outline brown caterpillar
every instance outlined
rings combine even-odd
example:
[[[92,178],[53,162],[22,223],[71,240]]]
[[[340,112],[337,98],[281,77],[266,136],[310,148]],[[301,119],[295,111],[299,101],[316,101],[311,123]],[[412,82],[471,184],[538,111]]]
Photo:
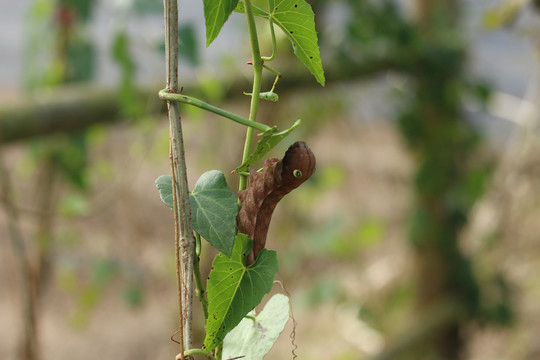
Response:
[[[286,152],[282,160],[275,158],[265,160],[262,172],[251,171],[249,179],[249,185],[246,190],[240,191],[238,195],[242,206],[237,217],[238,232],[246,234],[253,240],[253,248],[246,258],[246,264],[249,265],[253,263],[261,250],[265,247],[266,238],[273,211],[280,200],[291,191],[299,186],[311,176],[315,168],[316,162],[314,155],[305,142],[300,141],[292,144]]]

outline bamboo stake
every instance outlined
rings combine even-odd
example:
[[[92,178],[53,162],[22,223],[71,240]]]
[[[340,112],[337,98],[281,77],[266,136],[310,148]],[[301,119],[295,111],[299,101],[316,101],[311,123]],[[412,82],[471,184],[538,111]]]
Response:
[[[192,345],[192,308],[194,287],[193,286],[193,264],[195,244],[191,222],[191,216],[183,139],[178,102],[167,102],[170,128],[170,149],[171,169],[173,181],[173,192],[175,227],[175,245],[177,272],[177,280],[179,311],[180,353],[180,359],[184,359],[184,351],[190,349]],[[166,74],[167,92],[178,93],[178,15],[177,0],[164,0],[165,38],[166,60]]]

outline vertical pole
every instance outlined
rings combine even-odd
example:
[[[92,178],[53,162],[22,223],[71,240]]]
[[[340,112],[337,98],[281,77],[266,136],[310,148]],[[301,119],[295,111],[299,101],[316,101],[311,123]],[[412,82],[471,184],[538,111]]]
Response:
[[[175,244],[179,309],[180,347],[180,358],[184,359],[183,352],[191,348],[192,344],[191,328],[193,295],[193,264],[195,244],[191,222],[191,216],[183,139],[178,103],[167,101],[170,129],[170,154],[173,185],[174,216],[175,222]],[[177,0],[164,0],[165,39],[166,61],[166,75],[167,91],[178,94],[178,13]]]

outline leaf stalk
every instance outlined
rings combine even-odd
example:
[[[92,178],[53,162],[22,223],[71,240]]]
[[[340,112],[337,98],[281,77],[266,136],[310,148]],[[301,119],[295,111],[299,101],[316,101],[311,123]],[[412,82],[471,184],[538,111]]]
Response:
[[[266,131],[270,129],[270,126],[253,121],[250,119],[246,119],[242,117],[207,103],[199,99],[185,95],[179,94],[164,89],[159,92],[159,97],[164,100],[184,103],[212,112],[221,116],[229,119],[246,126],[252,128],[262,131]]]

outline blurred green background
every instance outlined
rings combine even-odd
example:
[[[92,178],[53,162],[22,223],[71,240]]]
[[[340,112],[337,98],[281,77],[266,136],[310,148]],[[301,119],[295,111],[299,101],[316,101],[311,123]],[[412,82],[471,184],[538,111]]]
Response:
[[[287,39],[278,36],[278,58],[272,65],[284,75],[276,87],[280,102],[260,104],[259,121],[285,129],[300,117],[303,124],[270,154],[278,158],[296,140],[305,140],[317,156],[317,171],[307,183],[286,197],[275,211],[266,246],[277,251],[280,267],[274,291],[290,293],[294,317],[267,358],[334,359],[417,359],[531,360],[540,358],[540,295],[539,262],[540,204],[539,112],[540,94],[540,2],[515,0],[424,1],[308,0],[314,9],[327,85],[322,89],[294,57]],[[153,179],[169,172],[168,126],[157,91],[164,87],[163,8],[160,0],[29,0],[0,3],[0,359],[172,359],[178,346],[169,340],[177,322],[172,215],[160,200]],[[185,92],[246,117],[250,99],[241,92],[250,90],[250,56],[243,14],[233,14],[215,42],[206,49],[202,1],[180,1],[180,80]],[[240,163],[245,128],[182,105],[189,185],[209,168],[224,171],[231,189],[237,189],[237,177],[229,173]],[[205,246],[201,261],[203,277],[207,276],[215,251]],[[203,339],[202,313],[197,306],[194,320],[196,345]],[[259,26],[263,54],[271,51],[268,28]],[[270,88],[274,79],[267,77],[262,89]]]

